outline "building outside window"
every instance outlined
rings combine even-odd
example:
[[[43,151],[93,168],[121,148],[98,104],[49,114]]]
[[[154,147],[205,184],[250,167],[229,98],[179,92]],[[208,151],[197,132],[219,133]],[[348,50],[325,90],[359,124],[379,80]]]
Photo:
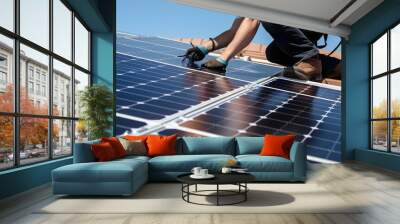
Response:
[[[34,94],[34,83],[31,81],[29,81],[28,84],[28,88],[29,94]]]
[[[44,73],[43,72],[41,76],[42,80],[41,78],[42,82],[44,82],[45,84],[46,80],[46,74]]]
[[[400,83],[400,24],[399,24],[388,30],[373,42],[370,47],[371,55],[371,76],[370,80],[371,90],[371,149],[395,153],[400,153],[400,93],[399,89]]]
[[[39,69],[37,67],[36,72],[36,80],[39,81],[40,81],[40,76],[41,74]]]
[[[46,86],[42,85],[42,96],[46,97]]]
[[[0,122],[2,126],[0,134],[0,170],[16,167],[71,155],[74,141],[86,139],[86,126],[78,122],[79,113],[74,113],[73,105],[79,103],[79,92],[83,86],[88,86],[90,82],[84,82],[90,78],[90,32],[81,20],[76,17],[75,13],[60,0],[46,0],[37,0],[33,1],[19,1],[18,13],[11,12],[14,17],[19,14],[17,30],[4,25],[0,22],[0,26],[8,30],[7,32],[0,30],[0,100]],[[15,66],[19,66],[19,74],[16,74],[20,84],[19,88],[15,88],[14,71]],[[18,99],[13,99],[16,89],[20,91]],[[12,60],[15,52],[20,60],[16,62]],[[17,114],[14,110],[15,102],[20,110]],[[49,78],[53,78],[53,89],[51,89]],[[1,90],[2,84],[12,87]],[[14,125],[17,125],[18,133],[14,133]],[[69,88],[69,86],[79,86],[79,89]],[[83,46],[87,49],[77,49]],[[50,105],[51,99],[53,99],[53,105]],[[53,24],[52,30],[48,27]],[[20,49],[17,53],[14,49]],[[58,56],[56,60],[53,54]],[[38,10],[43,13],[37,14]],[[34,137],[31,133],[36,133]],[[74,76],[79,73],[78,77]],[[18,48],[14,48],[18,44]]]
[[[7,86],[7,65],[8,61],[7,60],[7,56],[2,54],[0,54],[0,91],[5,91]]]
[[[28,70],[29,78],[29,79],[33,80],[34,78],[34,68],[31,66],[29,66],[29,72]]]
[[[39,96],[41,95],[40,88],[40,84],[36,84],[36,95]]]

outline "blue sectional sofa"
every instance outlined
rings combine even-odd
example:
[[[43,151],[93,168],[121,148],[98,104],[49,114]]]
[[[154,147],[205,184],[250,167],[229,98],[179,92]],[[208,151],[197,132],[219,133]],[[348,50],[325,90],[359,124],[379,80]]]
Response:
[[[82,195],[130,195],[134,193],[148,181],[158,182],[163,181],[175,181],[178,175],[189,172],[194,167],[199,166],[208,169],[212,172],[217,172],[230,160],[235,159],[241,167],[246,169],[256,177],[256,181],[265,182],[285,181],[290,182],[304,182],[306,178],[306,153],[302,143],[296,142],[291,146],[290,159],[272,156],[262,156],[258,155],[263,145],[263,137],[182,137],[177,140],[177,155],[152,157],[140,156],[129,156],[121,159],[105,162],[96,162],[90,146],[98,141],[79,143],[75,145],[74,158],[75,163],[52,170],[53,194]]]

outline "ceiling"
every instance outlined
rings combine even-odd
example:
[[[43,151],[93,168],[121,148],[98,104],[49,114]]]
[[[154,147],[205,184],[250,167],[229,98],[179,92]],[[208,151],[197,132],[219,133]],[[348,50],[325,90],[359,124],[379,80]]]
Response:
[[[265,21],[287,25],[320,32],[338,35],[346,38],[351,32],[351,25],[378,5],[384,0],[250,0],[172,0],[172,1],[188,5],[227,13],[235,15],[259,19]]]

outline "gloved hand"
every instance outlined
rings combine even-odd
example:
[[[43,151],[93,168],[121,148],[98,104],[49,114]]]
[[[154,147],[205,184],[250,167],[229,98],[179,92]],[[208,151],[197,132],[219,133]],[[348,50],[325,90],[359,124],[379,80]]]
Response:
[[[218,58],[210,60],[209,61],[203,64],[202,63],[202,67],[207,69],[210,70],[222,73],[224,73],[226,72],[227,62],[222,59]],[[222,60],[224,61],[221,61]]]
[[[208,52],[208,51],[205,47],[201,46],[193,46],[192,44],[192,48],[189,48],[184,55],[181,56],[185,58],[192,62],[199,61],[203,60],[207,54]]]

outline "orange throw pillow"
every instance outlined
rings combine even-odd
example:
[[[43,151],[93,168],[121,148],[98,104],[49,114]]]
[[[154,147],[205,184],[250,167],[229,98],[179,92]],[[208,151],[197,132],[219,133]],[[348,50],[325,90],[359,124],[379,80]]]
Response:
[[[96,144],[92,144],[91,147],[91,149],[97,161],[101,162],[113,160],[117,158],[117,157],[115,154],[115,152],[111,144],[107,142],[103,142],[103,143]]]
[[[295,140],[296,135],[265,135],[264,138],[264,142],[263,147],[260,153],[260,155],[265,156],[279,156],[288,159],[290,158],[290,149],[292,145]]]
[[[177,137],[176,135],[168,136],[164,136],[152,135],[147,137],[148,155],[148,156],[152,157],[164,155],[175,155],[176,153],[176,143]]]
[[[108,142],[112,147],[114,151],[117,158],[121,158],[126,156],[126,151],[123,146],[118,139],[119,138],[113,137],[103,137],[101,140],[101,142]]]

